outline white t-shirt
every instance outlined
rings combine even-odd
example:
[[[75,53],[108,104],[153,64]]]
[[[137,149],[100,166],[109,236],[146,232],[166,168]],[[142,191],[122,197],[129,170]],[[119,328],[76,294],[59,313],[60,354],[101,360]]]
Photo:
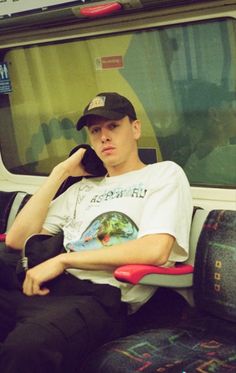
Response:
[[[93,250],[106,246],[109,251],[109,246],[142,237],[146,235],[160,233],[168,233],[177,239],[170,255],[168,265],[172,265],[177,261],[185,261],[188,255],[189,236],[192,212],[192,202],[188,180],[180,167],[173,162],[166,161],[146,166],[139,170],[129,172],[119,176],[99,178],[85,179],[73,185],[51,203],[45,223],[43,227],[54,235],[62,229],[64,233],[64,245],[67,250],[77,251],[84,250]],[[144,285],[132,285],[119,282],[113,277],[113,272],[105,271],[70,269],[69,272],[81,279],[89,279],[95,283],[108,284],[119,287],[122,294],[122,301],[130,303],[132,311],[136,309],[150,298],[156,289],[156,287]]]

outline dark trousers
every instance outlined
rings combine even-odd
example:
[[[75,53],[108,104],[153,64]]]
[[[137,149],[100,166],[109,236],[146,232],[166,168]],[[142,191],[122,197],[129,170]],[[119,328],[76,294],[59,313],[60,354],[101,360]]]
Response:
[[[81,365],[91,351],[105,342],[118,337],[124,333],[127,313],[125,305],[120,302],[120,289],[107,285],[96,285],[89,281],[79,280],[68,274],[63,274],[50,283],[50,295],[29,297],[22,294],[21,290],[0,288],[0,372],[5,373],[67,373],[82,372],[80,369]]]

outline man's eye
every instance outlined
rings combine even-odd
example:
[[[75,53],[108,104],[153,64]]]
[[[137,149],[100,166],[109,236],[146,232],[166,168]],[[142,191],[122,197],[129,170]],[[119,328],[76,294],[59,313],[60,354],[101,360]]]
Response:
[[[99,128],[95,128],[97,127],[93,128],[92,127],[91,132],[93,134],[95,134],[99,132]]]
[[[111,129],[114,129],[118,127],[119,126],[115,123],[112,123],[110,126]]]

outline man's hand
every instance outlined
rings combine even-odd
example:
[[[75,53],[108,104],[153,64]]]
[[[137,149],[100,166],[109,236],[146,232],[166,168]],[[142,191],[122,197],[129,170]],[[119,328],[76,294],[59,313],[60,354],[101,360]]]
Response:
[[[34,234],[40,233],[42,231],[43,225],[47,215],[49,206],[55,195],[62,184],[69,176],[84,176],[89,175],[85,170],[81,162],[86,151],[84,148],[81,148],[64,161],[55,166],[49,176],[38,190],[29,200],[19,213],[7,233],[6,240],[6,245],[16,249],[22,249],[27,238]]]
[[[80,148],[68,158],[67,159],[56,166],[55,169],[60,168],[64,169],[64,170],[68,175],[69,176],[83,176],[90,175],[89,173],[85,171],[84,167],[81,162],[86,151],[86,149],[82,148]]]
[[[60,254],[59,256],[54,257],[28,270],[23,284],[23,293],[28,296],[37,295],[47,295],[50,291],[49,289],[43,286],[44,283],[57,277],[64,272],[65,267],[60,259]]]

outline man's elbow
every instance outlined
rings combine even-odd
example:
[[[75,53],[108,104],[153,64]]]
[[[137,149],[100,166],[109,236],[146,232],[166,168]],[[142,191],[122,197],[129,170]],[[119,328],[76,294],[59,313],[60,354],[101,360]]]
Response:
[[[168,261],[168,260],[170,253],[171,252],[167,251],[158,250],[158,248],[152,248],[152,249],[146,252],[145,263],[147,265],[160,266],[164,266]]]
[[[164,254],[162,255],[156,256],[153,261],[152,265],[159,266],[164,266],[168,261],[169,255]]]
[[[21,243],[14,238],[11,234],[6,234],[5,242],[6,246],[12,249],[18,250],[22,250],[23,245],[21,245]]]
[[[171,251],[173,247],[175,241],[174,237],[168,234],[159,234],[151,236],[150,235],[149,242],[149,250],[146,251],[147,256],[148,254],[148,259],[149,263],[147,264],[158,266],[163,266],[168,262]]]

